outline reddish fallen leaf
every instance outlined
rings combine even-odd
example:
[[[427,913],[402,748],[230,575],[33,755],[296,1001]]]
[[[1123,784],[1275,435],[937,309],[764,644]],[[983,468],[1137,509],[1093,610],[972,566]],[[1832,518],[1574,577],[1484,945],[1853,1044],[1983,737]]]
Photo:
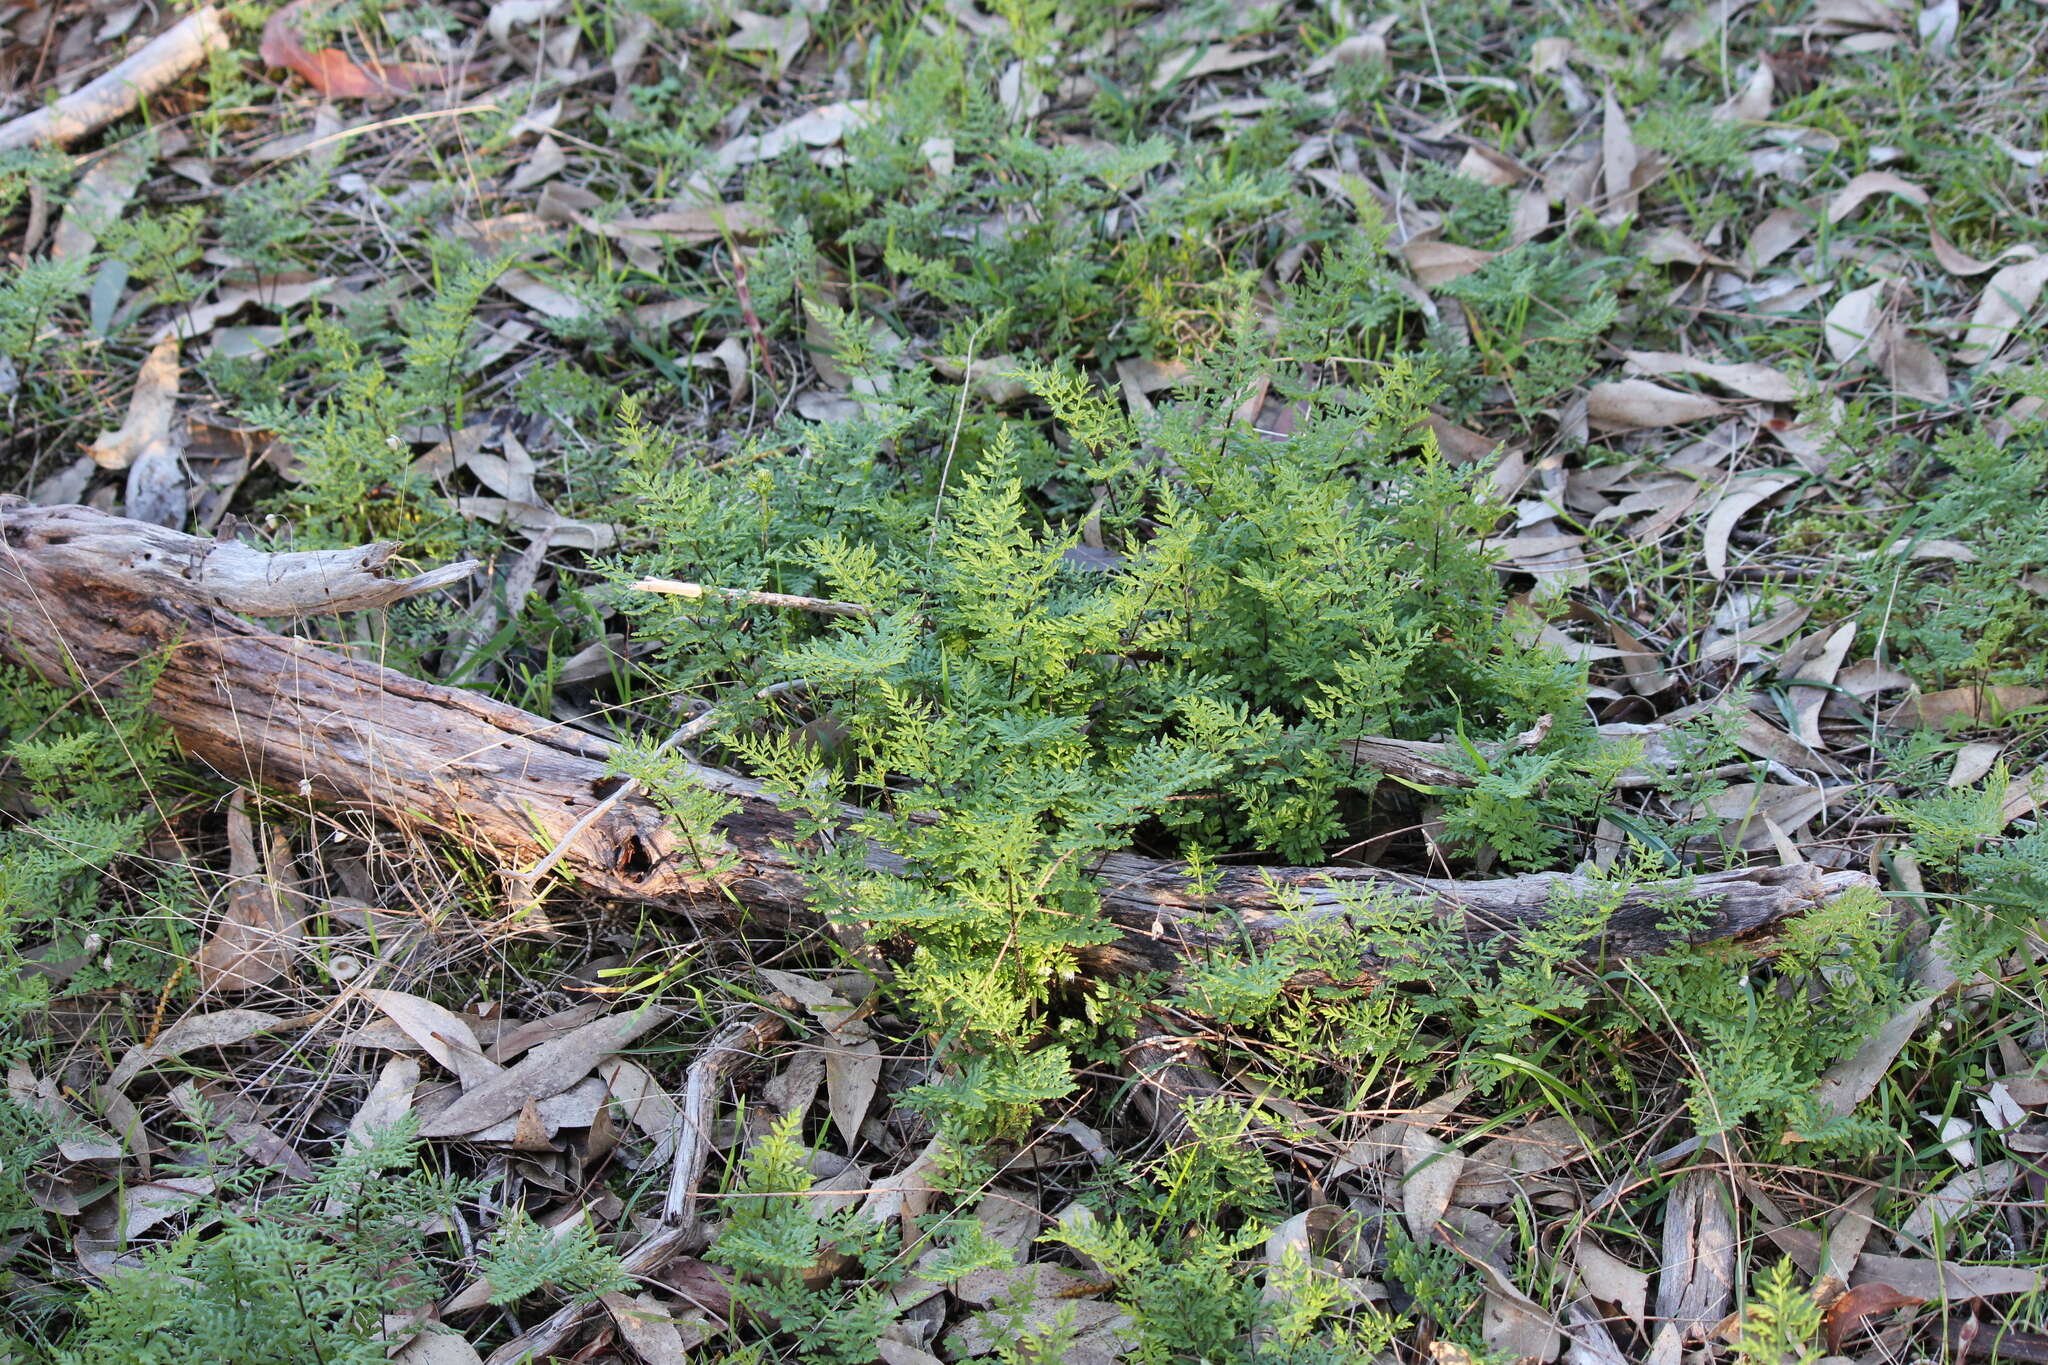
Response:
[[[1874,1282],[1858,1285],[1846,1291],[1827,1308],[1824,1318],[1824,1329],[1830,1354],[1839,1354],[1844,1340],[1865,1319],[1888,1313],[1900,1308],[1923,1304],[1925,1299],[1903,1294],[1889,1285]]]
[[[386,96],[461,80],[463,68],[447,68],[431,63],[359,63],[335,48],[308,51],[297,31],[296,20],[311,0],[293,0],[273,13],[266,22],[258,51],[267,66],[284,68],[303,76],[321,95],[339,98],[361,98]]]

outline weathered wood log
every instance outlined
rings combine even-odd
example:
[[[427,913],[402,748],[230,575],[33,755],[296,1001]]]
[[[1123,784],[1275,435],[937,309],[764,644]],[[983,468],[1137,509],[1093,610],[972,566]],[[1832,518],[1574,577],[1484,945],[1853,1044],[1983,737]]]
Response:
[[[264,557],[78,507],[39,507],[0,501],[0,654],[51,679],[94,689],[110,686],[146,657],[169,651],[151,702],[187,752],[231,782],[289,792],[473,845],[514,875],[564,844],[561,869],[594,892],[642,901],[744,906],[754,921],[774,927],[817,923],[802,876],[780,845],[794,838],[794,822],[751,779],[698,765],[692,775],[738,803],[722,827],[737,866],[713,880],[652,804],[634,795],[613,802],[581,830],[575,826],[616,789],[606,741],[475,694],[421,680],[256,626],[233,611],[292,612],[388,601],[449,581],[450,569],[397,584],[376,578],[385,560],[371,550]],[[1372,867],[1231,867],[1199,886],[1175,863],[1120,853],[1093,868],[1117,940],[1082,954],[1087,971],[1172,970],[1209,952],[1262,944],[1303,919],[1342,928],[1348,893],[1425,901],[1476,941],[1513,937],[1544,921],[1552,905],[1599,893],[1587,879],[1565,873],[1472,882],[1420,878]],[[1871,879],[1863,873],[1799,866],[1736,870],[1632,887],[1610,919],[1599,952],[1606,957],[1643,956],[1673,943],[1663,926],[1681,901],[1703,907],[1695,941],[1749,935]],[[885,872],[903,865],[892,851],[870,845],[868,865]],[[227,591],[229,579],[262,591]],[[226,580],[205,566],[232,566]]]
[[[148,42],[129,57],[74,92],[0,126],[0,151],[42,144],[64,145],[112,122],[136,108],[142,99],[158,93],[205,62],[211,53],[227,49],[229,41],[217,9],[205,5]]]

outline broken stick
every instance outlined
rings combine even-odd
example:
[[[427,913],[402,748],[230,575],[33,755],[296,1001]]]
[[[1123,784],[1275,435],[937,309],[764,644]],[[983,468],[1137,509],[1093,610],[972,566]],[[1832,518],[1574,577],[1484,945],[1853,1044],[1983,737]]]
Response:
[[[186,17],[96,79],[48,105],[0,125],[0,151],[42,144],[63,146],[128,114],[145,98],[162,91],[202,64],[210,53],[227,49],[228,39],[216,8],[207,5]]]

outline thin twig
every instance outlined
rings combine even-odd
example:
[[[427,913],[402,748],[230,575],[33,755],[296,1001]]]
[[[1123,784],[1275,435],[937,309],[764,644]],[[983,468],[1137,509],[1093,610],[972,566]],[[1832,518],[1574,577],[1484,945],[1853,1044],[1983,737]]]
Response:
[[[797,609],[823,615],[847,617],[866,617],[874,614],[873,609],[860,604],[796,595],[710,586],[687,581],[659,578],[641,578],[631,585],[634,590],[696,599],[717,598],[749,605]]]
[[[683,1100],[675,1128],[675,1160],[663,1220],[668,1225],[622,1257],[624,1272],[644,1279],[677,1258],[699,1249],[701,1234],[693,1209],[696,1191],[709,1155],[713,1088],[723,1076],[781,1034],[786,1024],[781,1016],[765,1010],[729,1025],[716,1034],[688,1069]],[[543,1322],[503,1345],[489,1357],[485,1365],[510,1365],[545,1358],[559,1349],[599,1307],[594,1301],[570,1302]]]
[[[940,526],[940,515],[946,490],[960,435],[964,425],[964,415],[968,398],[974,386],[973,365],[982,327],[978,325],[969,340],[962,376],[962,383],[952,431],[948,441],[935,500],[928,546],[935,545]]]
[[[781,1035],[786,1021],[773,1011],[764,1010],[721,1029],[687,1070],[683,1097],[674,1126],[674,1157],[662,1217],[664,1224],[684,1231],[686,1244],[697,1226],[696,1206],[698,1190],[709,1155],[714,1114],[714,1090],[725,1074],[753,1056],[758,1050]]]
[[[760,359],[763,376],[771,385],[777,381],[763,325],[756,311],[750,291],[747,267],[744,256],[734,244],[731,248],[735,269],[735,292],[741,307],[743,317]]]

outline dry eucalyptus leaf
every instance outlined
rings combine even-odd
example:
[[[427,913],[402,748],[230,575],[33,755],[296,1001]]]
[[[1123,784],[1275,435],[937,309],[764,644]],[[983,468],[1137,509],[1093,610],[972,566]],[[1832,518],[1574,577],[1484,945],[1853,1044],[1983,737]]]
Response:
[[[137,455],[129,466],[124,487],[123,514],[130,519],[177,530],[183,526],[188,511],[191,488],[188,474],[174,447],[166,443],[150,446]]]
[[[1812,609],[1810,604],[1792,603],[1775,612],[1769,619],[1759,621],[1745,612],[1739,619],[1711,627],[1701,656],[1708,661],[1739,657],[1748,662],[1756,656],[1759,648],[1783,640],[1801,627],[1810,616]],[[1737,597],[1737,601],[1760,605],[1751,597]],[[1731,634],[1719,635],[1717,631],[1727,626],[1733,626]]]
[[[1605,95],[1601,149],[1604,201],[1608,216],[1617,217],[1633,213],[1638,208],[1634,180],[1639,160],[1639,154],[1627,121],[1610,87]]]
[[[25,1067],[10,1068],[7,1079],[8,1096],[19,1106],[34,1111],[46,1120],[63,1158],[70,1162],[115,1161],[124,1155],[123,1145],[110,1134],[85,1119],[65,1100],[54,1077],[37,1077]]]
[[[1475,143],[1468,146],[1455,171],[1460,176],[1494,188],[1510,188],[1532,178],[1532,172],[1504,154]]]
[[[95,248],[101,234],[121,219],[150,167],[149,139],[140,139],[103,154],[92,163],[67,195],[65,214],[54,233],[47,257],[52,261],[87,258]]]
[[[1883,171],[1870,171],[1856,176],[1828,201],[1827,218],[1830,223],[1839,223],[1851,216],[1869,199],[1881,194],[1895,195],[1918,207],[1926,207],[1930,201],[1927,191],[1897,175]]]
[[[1974,742],[1965,745],[1957,752],[1951,772],[1945,783],[1948,788],[1954,789],[1974,785],[1990,773],[2005,746],[2003,742]]]
[[[2048,688],[2018,685],[1962,687],[1924,694],[1915,693],[1883,715],[1884,723],[1905,728],[1947,728],[1954,725],[1975,728],[2002,723],[2012,712],[2037,706],[2048,700]]]
[[[1438,241],[1410,240],[1401,248],[1417,283],[1427,289],[1475,272],[1498,254]]]
[[[1031,395],[1029,389],[1015,377],[1021,367],[1017,357],[1007,354],[974,358],[969,365],[960,358],[934,357],[930,360],[934,370],[944,378],[956,382],[972,382],[978,395],[999,406],[1007,406],[1023,401]]]
[[[1000,1340],[1013,1340],[1016,1333],[1043,1334],[1063,1323],[1070,1336],[1060,1357],[1063,1365],[1112,1365],[1136,1342],[1135,1323],[1120,1307],[1091,1298],[1043,1298],[973,1316],[943,1339],[950,1358],[978,1357],[990,1352]]]
[[[1872,355],[1881,372],[1896,391],[1923,402],[1936,403],[1948,401],[1950,385],[1946,369],[1932,347],[1907,333],[1901,323],[1894,319],[1882,324],[1872,342]]]
[[[156,343],[144,361],[134,386],[125,420],[119,429],[102,433],[88,449],[96,463],[103,469],[119,470],[146,453],[170,449],[171,427],[180,377],[179,340],[174,335]]]
[[[522,269],[514,268],[502,272],[495,282],[497,288],[526,306],[547,317],[562,321],[578,320],[589,316],[590,308],[582,300]]]
[[[1586,394],[1586,413],[1589,424],[1602,430],[1617,431],[1684,424],[1726,416],[1728,409],[1716,400],[1703,395],[1664,387],[1639,378],[1595,383]]]
[[[794,146],[827,147],[840,142],[848,131],[862,126],[877,116],[875,101],[853,100],[821,105],[762,134],[734,137],[716,152],[710,172],[714,177],[722,178],[741,166],[764,160],[773,160]]]
[[[753,241],[773,234],[779,227],[768,207],[747,201],[690,206],[639,217],[591,222],[609,234],[638,233],[690,245],[728,240],[742,242]]]
[[[231,885],[228,907],[222,922],[194,958],[202,991],[255,989],[276,979],[288,970],[298,937],[298,915],[294,899],[268,873],[256,851],[252,824],[248,815],[246,790],[237,788],[230,802],[227,821]]]
[[[1987,1094],[2000,1115],[1991,1122],[1991,1127],[2003,1132],[2012,1128],[2018,1128],[2028,1120],[2028,1106],[2037,1109],[2048,1104],[2048,1082],[2038,1076],[2002,1076],[1993,1082]]]
[[[1510,222],[1510,245],[1519,245],[1532,240],[1548,229],[1550,221],[1550,207],[1547,194],[1538,186],[1521,191],[1516,196]]]
[[[1826,318],[1824,334],[1829,353],[1838,364],[1846,364],[1866,353],[1879,327],[1891,281],[1882,280],[1843,295],[1830,310]]]
[[[230,1009],[184,1018],[166,1029],[152,1044],[131,1048],[116,1066],[107,1084],[116,1089],[123,1087],[152,1065],[200,1048],[232,1046],[267,1032],[283,1022],[282,1017],[254,1010]]]
[[[1934,57],[1947,57],[1952,53],[1961,20],[1960,0],[1936,0],[1918,13],[1916,27],[1925,54]]]
[[[1341,66],[1388,66],[1389,60],[1386,33],[1391,30],[1397,16],[1389,15],[1374,21],[1365,31],[1348,36],[1326,50],[1303,69],[1302,75],[1310,78],[1327,74]]]
[[[656,1142],[656,1161],[664,1154],[664,1150],[674,1139],[675,1128],[680,1121],[680,1108],[649,1071],[630,1059],[614,1058],[599,1064],[598,1074],[605,1082],[613,1099],[622,1109],[628,1122]]]
[[[412,1057],[398,1056],[389,1059],[362,1105],[349,1122],[347,1146],[359,1148],[367,1147],[376,1133],[390,1126],[412,1110],[414,1093],[421,1078],[420,1063]]]
[[[329,291],[336,283],[331,279],[265,282],[257,286],[231,286],[220,288],[213,302],[176,310],[171,319],[157,328],[150,339],[153,346],[172,339],[195,339],[204,335],[249,304],[276,311],[296,306]]]
[[[1716,502],[1707,519],[1703,533],[1703,557],[1709,574],[1717,580],[1725,580],[1727,576],[1730,538],[1737,524],[1754,508],[1798,482],[1798,476],[1781,474],[1767,474],[1741,478],[1731,483]]]
[[[816,1050],[802,1049],[797,1051],[786,1066],[763,1085],[762,1099],[782,1114],[806,1114],[824,1082],[826,1059]]]
[[[1900,1234],[1909,1241],[1925,1242],[1935,1235],[1937,1224],[1951,1224],[1967,1216],[1977,1204],[1993,1196],[2002,1195],[2019,1179],[2020,1169],[2014,1161],[1994,1162],[1962,1172],[1922,1200],[1900,1226]]]
[[[1042,1221],[1035,1196],[1027,1191],[997,1187],[989,1190],[973,1208],[971,1216],[981,1225],[982,1233],[990,1240],[1008,1248],[1021,1262],[1042,1230]]]
[[[945,1365],[941,1358],[915,1347],[885,1336],[875,1344],[882,1365]]]
[[[1555,1360],[1564,1346],[1564,1335],[1555,1319],[1492,1266],[1483,1264],[1479,1267],[1486,1283],[1481,1333],[1487,1345],[1502,1356],[1519,1362]]]
[[[607,1056],[618,1051],[664,1020],[663,1012],[650,1006],[605,1017],[537,1048],[502,1074],[465,1091],[455,1102],[423,1122],[420,1132],[424,1137],[449,1137],[469,1134],[517,1114],[528,1100],[551,1098],[577,1085]]]
[[[873,1221],[886,1224],[901,1219],[914,1219],[927,1211],[937,1191],[933,1182],[940,1154],[940,1144],[935,1138],[901,1171],[875,1182],[862,1204],[862,1212]]]
[[[679,1322],[674,1311],[646,1292],[631,1297],[615,1292],[602,1295],[600,1301],[623,1342],[644,1365],[682,1365],[691,1358],[692,1348],[703,1339],[702,1322]],[[691,1329],[686,1337],[685,1326]]]
[[[1403,1164],[1402,1190],[1403,1216],[1412,1236],[1425,1243],[1449,1206],[1455,1188],[1466,1164],[1464,1157],[1425,1129],[1413,1126],[1405,1126],[1401,1141]]]
[[[1613,1304],[1640,1329],[1644,1323],[1648,1300],[1649,1275],[1628,1265],[1591,1242],[1581,1239],[1573,1249],[1573,1258],[1587,1292],[1600,1301]]]
[[[1796,737],[1810,749],[1818,750],[1826,746],[1819,729],[1820,714],[1855,636],[1856,626],[1854,620],[1843,623],[1827,636],[1818,652],[1793,674],[1789,697],[1794,706],[1797,723]]]
[[[514,27],[523,27],[554,17],[563,7],[565,0],[495,0],[486,17],[486,28],[492,37],[500,42],[506,41]]]
[[[709,306],[707,302],[694,299],[678,298],[635,307],[631,314],[633,326],[642,331],[661,331],[704,312]]]
[[[617,529],[614,524],[588,521],[565,517],[547,506],[495,497],[467,496],[454,499],[453,505],[459,514],[472,519],[498,525],[511,525],[527,531],[546,532],[553,546],[592,550],[610,549],[617,541]]]
[[[1832,776],[1847,775],[1847,769],[1745,708],[1738,722],[1740,728],[1733,737],[1736,744],[1746,752],[1779,764],[1795,772],[1810,771]]]
[[[1993,268],[1997,261],[1987,261],[1972,257],[1955,246],[1944,234],[1930,226],[1929,237],[1932,252],[1943,269],[1954,275],[1971,276],[1986,272]]]
[[[1920,1117],[1937,1131],[1952,1160],[1962,1167],[1974,1167],[1979,1160],[1975,1137],[1976,1127],[1972,1121],[1960,1115],[1944,1115],[1922,1110]]]
[[[1732,263],[1713,253],[1677,229],[1667,226],[1656,231],[1642,244],[1640,251],[1644,259],[1653,264],[1711,265],[1723,268],[1733,268]]]
[[[147,1181],[121,1188],[121,1241],[129,1242],[201,1203],[213,1192],[213,1178],[208,1175],[175,1175],[159,1181]]]
[[[1853,1284],[1885,1284],[1900,1292],[1932,1302],[1962,1301],[1966,1299],[2039,1293],[2048,1283],[2039,1267],[1998,1264],[1965,1264],[1954,1261],[1868,1254],[1862,1255],[1853,1278]]]
[[[1865,1040],[1856,1053],[1828,1068],[1815,1089],[1815,1110],[1823,1120],[1848,1116],[1874,1089],[1890,1068],[1893,1060],[1932,1010],[1939,995],[1955,984],[1956,978],[1941,947],[1942,932],[1938,929],[1934,937],[1914,950],[1910,960],[1913,981],[1922,995],[1904,1006]],[[1787,1140],[1797,1139],[1797,1134],[1786,1134]]]
[[[735,335],[728,335],[712,351],[693,355],[690,360],[693,366],[706,369],[715,368],[723,369],[728,380],[729,400],[736,405],[745,402],[750,390],[751,374],[750,354],[746,344]]]
[[[1740,92],[1714,110],[1711,116],[1715,121],[1731,121],[1749,123],[1760,123],[1768,119],[1772,109],[1775,90],[1775,75],[1769,60],[1760,60],[1756,64]]]
[[[1987,282],[1961,344],[1955,351],[1956,360],[1971,366],[1993,359],[2016,333],[2048,284],[2048,255],[2000,268]]]
[[[1811,209],[1796,206],[1776,208],[1764,218],[1753,231],[1744,255],[1744,263],[1751,272],[1760,270],[1807,237],[1813,226]]]
[[[483,1365],[482,1356],[459,1334],[443,1328],[417,1334],[392,1357],[393,1365]]]
[[[868,1038],[870,1032],[865,1022],[856,1018],[859,1008],[829,985],[813,977],[771,969],[756,969],[763,981],[803,1006],[816,1022],[830,1034],[848,1039]]]
[[[950,1285],[952,1293],[963,1303],[976,1307],[984,1307],[1007,1300],[1065,1297],[1096,1283],[1087,1276],[1065,1267],[1045,1262],[1033,1262],[1014,1266],[979,1270],[971,1273]]]
[[[1585,1156],[1587,1149],[1585,1133],[1569,1119],[1558,1114],[1534,1121],[1491,1140],[1471,1151],[1455,1196],[1456,1203],[1467,1206],[1500,1204],[1517,1197],[1529,1177],[1574,1163]]]
[[[1571,39],[1562,37],[1546,37],[1535,40],[1531,45],[1528,60],[1528,69],[1532,75],[1546,75],[1562,70],[1568,63],[1573,53],[1574,47]]]
[[[210,1177],[171,1177],[124,1187],[120,1193],[120,1229],[123,1243],[131,1242],[163,1223],[191,1209],[214,1191],[216,1182]]]
[[[1688,812],[1695,819],[1711,815],[1732,825],[1722,836],[1751,851],[1771,846],[1770,823],[1774,823],[1782,830],[1796,829],[1824,809],[1827,803],[1827,792],[1815,787],[1763,782],[1737,783],[1709,798],[1689,805]]]
[[[810,40],[812,31],[808,16],[799,8],[785,14],[770,16],[747,10],[736,10],[730,15],[737,27],[723,42],[727,50],[738,52],[760,52],[770,54],[775,58],[774,74],[779,76],[789,68]]]
[[[493,1080],[503,1074],[503,1068],[486,1057],[470,1024],[457,1014],[423,998],[389,989],[367,988],[362,994],[440,1065],[459,1078],[464,1091]]]
[[[809,389],[797,395],[793,404],[800,417],[813,422],[840,422],[858,417],[865,409],[859,399],[819,389]]]
[[[1182,48],[1169,53],[1160,61],[1151,84],[1153,91],[1162,91],[1177,82],[1242,69],[1271,60],[1281,55],[1278,49],[1234,51],[1229,44],[1217,43],[1202,49]]]
[[[1621,1351],[1606,1323],[1593,1308],[1582,1301],[1565,1304],[1561,1324],[1569,1342],[1566,1358],[1570,1365],[1631,1365],[1629,1358]]]
[[[859,1128],[872,1104],[881,1077],[882,1061],[879,1044],[870,1038],[849,1043],[833,1042],[824,1046],[825,1071],[828,1102],[835,1126],[850,1148],[859,1143]]]
[[[225,1134],[235,1147],[262,1165],[275,1166],[298,1180],[311,1180],[315,1175],[309,1163],[291,1144],[263,1121],[268,1113],[239,1090],[231,1090],[210,1080],[195,1084],[187,1080],[172,1089],[167,1096],[175,1107],[189,1118],[196,1118],[203,1109],[210,1110],[216,1123],[225,1117]]]
[[[1808,386],[1769,366],[1758,363],[1719,363],[1692,356],[1666,352],[1629,351],[1624,353],[1630,374],[1647,375],[1689,374],[1703,378],[1720,387],[1744,396],[1770,402],[1789,403],[1797,402]]]
[[[543,134],[530,152],[523,157],[507,185],[508,190],[517,193],[531,189],[558,174],[567,167],[567,157],[559,142],[551,134]]]

